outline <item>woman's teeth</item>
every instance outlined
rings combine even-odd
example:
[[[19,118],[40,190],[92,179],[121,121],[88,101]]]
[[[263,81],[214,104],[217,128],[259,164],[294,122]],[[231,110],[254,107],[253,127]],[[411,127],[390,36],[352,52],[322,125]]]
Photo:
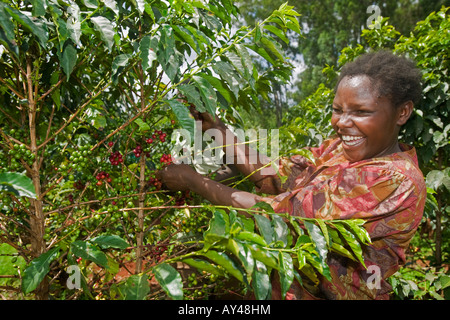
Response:
[[[358,143],[364,137],[360,136],[344,136],[346,135],[342,136],[342,140],[348,145],[354,145]]]

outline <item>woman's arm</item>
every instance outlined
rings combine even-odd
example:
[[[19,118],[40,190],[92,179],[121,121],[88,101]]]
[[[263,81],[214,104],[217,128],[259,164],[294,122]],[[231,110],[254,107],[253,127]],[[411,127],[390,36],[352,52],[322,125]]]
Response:
[[[216,130],[214,135],[216,146],[223,146],[223,150],[227,159],[227,164],[232,163],[234,167],[246,177],[248,176],[250,181],[252,181],[257,187],[261,187],[263,180],[271,176],[276,176],[275,170],[271,167],[269,158],[258,153],[258,151],[250,147],[248,143],[244,143],[238,139],[236,135],[230,130],[226,126],[216,115],[215,119],[210,113],[200,113],[193,108],[191,108],[191,112],[196,120],[202,121],[202,131]],[[264,175],[261,170],[265,166]]]
[[[198,173],[189,166],[184,164],[177,165],[171,165],[166,167],[157,173],[157,178],[163,181],[163,182],[169,189],[181,191],[189,190],[201,196],[214,204],[246,209],[251,207],[263,199],[259,196],[248,192],[237,190],[203,176]]]

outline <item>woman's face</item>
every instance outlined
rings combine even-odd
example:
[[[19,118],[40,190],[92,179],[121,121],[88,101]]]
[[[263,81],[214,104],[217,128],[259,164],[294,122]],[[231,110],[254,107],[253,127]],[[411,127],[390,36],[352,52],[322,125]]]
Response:
[[[398,144],[398,134],[400,126],[405,123],[409,117],[412,110],[412,102],[405,106],[395,108],[387,97],[383,96],[379,97],[377,91],[373,86],[370,78],[364,75],[343,78],[338,86],[333,105],[333,109],[331,123],[335,131],[342,140],[344,155],[349,161],[353,162],[375,157],[385,156],[400,151]]]

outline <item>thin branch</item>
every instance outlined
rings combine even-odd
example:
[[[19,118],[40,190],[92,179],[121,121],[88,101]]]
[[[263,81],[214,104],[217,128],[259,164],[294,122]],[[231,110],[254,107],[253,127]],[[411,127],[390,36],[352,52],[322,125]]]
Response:
[[[24,95],[20,93],[14,88],[9,84],[8,83],[8,82],[1,77],[0,78],[0,82],[1,82],[7,86],[8,88],[9,89],[15,94],[22,100],[25,100],[26,99]]]

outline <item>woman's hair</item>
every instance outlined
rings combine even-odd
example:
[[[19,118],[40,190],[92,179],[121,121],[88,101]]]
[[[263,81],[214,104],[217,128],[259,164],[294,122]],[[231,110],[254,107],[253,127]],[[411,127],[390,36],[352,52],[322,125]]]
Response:
[[[360,75],[367,75],[371,80],[379,95],[388,97],[392,102],[395,107],[410,100],[415,104],[419,102],[422,94],[421,81],[421,73],[414,62],[404,57],[396,55],[389,51],[383,50],[364,54],[360,56],[353,61],[346,64],[342,69],[337,82],[336,90],[342,78]]]

